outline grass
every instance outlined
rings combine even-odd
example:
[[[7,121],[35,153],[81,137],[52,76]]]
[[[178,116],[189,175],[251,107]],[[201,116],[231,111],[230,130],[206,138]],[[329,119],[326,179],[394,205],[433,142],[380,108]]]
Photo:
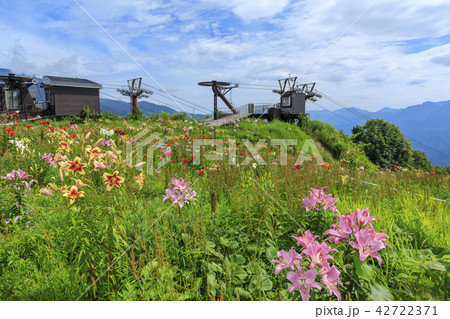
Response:
[[[301,168],[295,168],[295,161],[304,141],[310,138],[320,141],[320,136],[291,124],[279,122],[268,123],[240,121],[237,125],[213,129],[190,122],[166,120],[143,122],[90,121],[71,126],[68,120],[40,125],[35,121],[30,129],[22,122],[13,129],[28,148],[22,152],[8,141],[12,136],[3,131],[3,141],[0,145],[0,175],[4,176],[14,169],[22,169],[32,175],[35,182],[24,197],[32,215],[7,224],[4,218],[15,218],[11,206],[16,200],[7,180],[1,180],[0,229],[0,299],[5,300],[155,300],[299,300],[299,292],[288,293],[289,282],[281,275],[275,276],[272,262],[280,249],[287,250],[296,243],[291,237],[307,229],[324,239],[323,232],[338,219],[329,212],[306,213],[302,203],[311,187],[320,188],[327,186],[326,191],[339,199],[337,206],[340,212],[345,213],[368,207],[372,216],[376,216],[375,230],[388,234],[390,247],[381,250],[382,264],[370,257],[362,266],[371,276],[354,267],[357,251],[340,246],[336,261],[341,265],[342,300],[370,300],[382,298],[401,300],[449,300],[448,262],[450,245],[448,204],[430,199],[434,197],[449,201],[448,176],[400,170],[383,174],[370,164],[364,171],[358,169],[367,159],[360,157],[343,156],[336,160],[324,147],[319,146],[321,155],[331,168],[317,166],[313,161],[303,163]],[[147,175],[142,189],[133,179],[140,171],[125,166],[125,141],[141,130],[149,127],[164,134],[168,129],[175,163],[169,161],[159,174]],[[212,138],[237,141],[237,154],[247,152],[243,140],[248,139],[253,145],[262,138],[269,142],[260,153],[268,165],[228,165],[228,158],[221,162],[207,162],[203,156],[200,166],[194,166],[190,157],[193,138],[200,135]],[[51,153],[57,154],[60,141],[73,141],[70,152],[65,153],[71,161],[76,155],[88,164],[85,175],[76,174],[75,178],[83,178],[88,186],[82,188],[85,194],[71,205],[68,198],[55,193],[54,198],[37,194],[51,182],[58,187],[74,185],[73,175],[64,175],[61,182],[58,168],[48,166],[40,155]],[[95,144],[101,137],[99,127],[110,129],[120,128],[126,135],[113,134],[112,138],[121,152],[107,172],[117,171],[125,180],[121,187],[107,191],[103,181],[103,171],[94,171],[87,157],[86,146]],[[173,177],[189,181],[197,194],[197,203],[180,207],[161,202],[167,185]],[[271,165],[279,162],[280,146],[271,146],[269,141],[277,138],[297,139],[298,144],[288,151],[288,165]],[[325,292],[314,291],[311,298],[315,300],[335,300]],[[374,294],[374,286],[383,287],[384,297]],[[201,168],[205,170],[201,177],[195,172]],[[102,154],[111,149],[101,145]],[[238,159],[238,164],[247,156],[243,154]],[[359,181],[374,183],[380,186],[372,186]],[[191,126],[187,134],[181,129]],[[49,124],[57,129],[50,133]],[[348,143],[347,151],[355,147]]]

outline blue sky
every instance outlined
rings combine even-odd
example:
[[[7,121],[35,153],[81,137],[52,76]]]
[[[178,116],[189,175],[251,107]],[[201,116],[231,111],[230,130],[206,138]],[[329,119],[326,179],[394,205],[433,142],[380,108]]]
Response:
[[[170,92],[212,110],[212,92],[206,88],[197,86],[198,81],[216,80],[277,86],[277,79],[302,74],[311,64],[371,4],[374,0],[303,0],[230,0],[226,1],[204,0],[145,1],[141,0],[78,0],[81,5],[161,84]],[[301,82],[317,82],[316,88],[346,105],[373,111],[385,107],[404,107],[428,101],[450,100],[449,80],[450,74],[450,0],[379,0],[365,16],[302,77]],[[85,77],[106,85],[105,93],[126,100],[115,93],[113,85],[123,85],[128,78],[143,77],[144,83],[157,86],[72,0],[51,1],[45,0],[21,1],[20,8],[12,1],[0,0],[0,67],[8,68],[17,73]],[[268,86],[266,90],[235,89],[232,96],[233,102],[237,106],[250,102],[274,102],[277,97]],[[333,110],[337,107],[323,99],[321,104]],[[157,100],[173,105],[171,101],[159,95]]]

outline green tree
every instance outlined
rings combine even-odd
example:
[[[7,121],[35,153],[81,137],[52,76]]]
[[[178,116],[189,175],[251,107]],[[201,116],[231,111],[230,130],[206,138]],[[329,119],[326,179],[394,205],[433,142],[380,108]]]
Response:
[[[411,144],[403,135],[399,128],[393,124],[380,119],[368,120],[363,126],[355,126],[352,130],[352,139],[357,143],[362,144],[367,157],[375,164],[385,168],[391,168],[395,166],[402,166],[406,167],[409,165],[412,151]]]
[[[411,165],[413,168],[425,170],[425,171],[432,170],[433,167],[431,162],[424,153],[417,150],[412,150],[411,163]]]

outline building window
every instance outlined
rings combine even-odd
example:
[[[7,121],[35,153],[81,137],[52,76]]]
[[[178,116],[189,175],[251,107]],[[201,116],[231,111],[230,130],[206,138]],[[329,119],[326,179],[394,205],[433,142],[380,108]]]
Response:
[[[20,91],[18,90],[10,90],[8,89],[4,91],[5,93],[6,109],[9,110],[19,110],[20,108]]]
[[[283,97],[282,100],[282,107],[290,107],[291,105],[291,96],[286,96],[288,97]]]
[[[51,102],[51,95],[50,91],[45,91],[45,98],[46,102],[52,103]]]

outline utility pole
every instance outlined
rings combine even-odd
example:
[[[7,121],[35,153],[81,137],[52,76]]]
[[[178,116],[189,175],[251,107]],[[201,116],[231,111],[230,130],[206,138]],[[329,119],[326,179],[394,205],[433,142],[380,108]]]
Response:
[[[135,115],[139,112],[138,101],[138,97],[147,98],[155,92],[145,89],[141,88],[142,80],[142,78],[136,78],[127,81],[128,83],[128,90],[124,89],[116,89],[118,90],[116,91],[125,96],[130,96],[131,100],[131,110],[133,115]]]

